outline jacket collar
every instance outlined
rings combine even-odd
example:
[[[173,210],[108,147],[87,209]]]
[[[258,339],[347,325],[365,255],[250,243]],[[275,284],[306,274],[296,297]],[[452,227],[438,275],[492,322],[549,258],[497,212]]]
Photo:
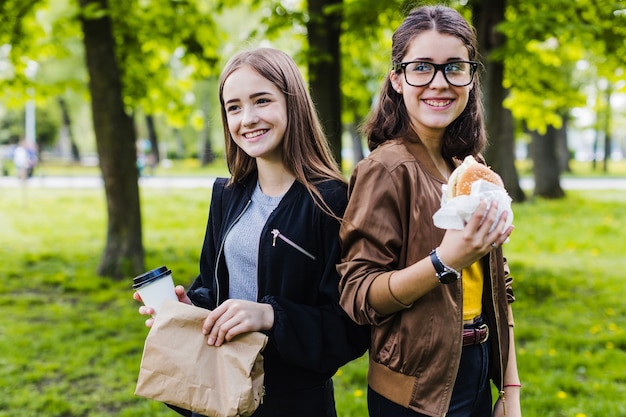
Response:
[[[402,142],[406,148],[414,157],[417,161],[433,178],[442,183],[447,183],[447,181],[437,169],[426,148],[422,141],[414,131],[410,131],[402,140]],[[460,161],[454,159],[448,162],[453,169],[459,165]]]
[[[258,175],[257,171],[255,171],[238,183],[243,188],[246,198],[250,199],[256,187],[258,180]],[[303,185],[296,179],[283,197],[281,201],[281,205],[295,198],[305,189]]]

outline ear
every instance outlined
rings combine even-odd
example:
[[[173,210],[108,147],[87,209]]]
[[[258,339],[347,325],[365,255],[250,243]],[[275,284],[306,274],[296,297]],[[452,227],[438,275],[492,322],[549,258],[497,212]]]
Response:
[[[399,74],[392,70],[389,75],[389,77],[391,84],[393,88],[398,94],[402,94],[402,77],[399,76]]]

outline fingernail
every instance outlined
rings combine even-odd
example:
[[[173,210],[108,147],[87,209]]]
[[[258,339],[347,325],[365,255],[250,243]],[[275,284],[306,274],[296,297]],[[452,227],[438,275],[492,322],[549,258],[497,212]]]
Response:
[[[211,337],[209,337],[207,341],[207,344],[210,345],[214,345],[215,341],[215,338]]]

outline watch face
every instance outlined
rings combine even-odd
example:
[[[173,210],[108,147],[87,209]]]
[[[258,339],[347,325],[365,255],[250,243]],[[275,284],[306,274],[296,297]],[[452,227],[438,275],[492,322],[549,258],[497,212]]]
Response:
[[[453,272],[445,272],[439,275],[439,281],[443,284],[449,284],[458,280],[459,278],[457,274]]]

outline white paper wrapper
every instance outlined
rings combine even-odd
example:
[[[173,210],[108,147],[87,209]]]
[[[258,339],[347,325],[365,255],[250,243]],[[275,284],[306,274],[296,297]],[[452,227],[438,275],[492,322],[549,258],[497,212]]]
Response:
[[[493,201],[498,201],[498,211],[497,215],[499,219],[503,212],[508,211],[508,216],[506,222],[506,227],[510,226],[513,221],[513,214],[511,206],[511,198],[505,190],[489,182],[482,180],[477,180],[472,185],[470,195],[463,195],[447,200],[446,195],[446,191],[447,185],[443,184],[443,195],[440,209],[433,216],[434,223],[438,228],[445,229],[463,229],[476,209],[482,198],[489,204]]]

